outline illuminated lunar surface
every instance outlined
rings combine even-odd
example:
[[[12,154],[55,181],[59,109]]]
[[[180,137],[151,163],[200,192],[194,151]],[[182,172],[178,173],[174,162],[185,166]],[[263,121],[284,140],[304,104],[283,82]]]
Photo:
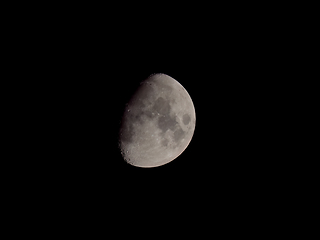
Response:
[[[162,74],[154,74],[141,83],[139,87],[126,106],[123,115],[119,135],[119,147],[125,161],[130,164],[139,167],[157,167],[169,163],[180,155],[188,146],[192,138],[195,128],[196,117],[193,103],[188,93],[180,83],[168,75]]]

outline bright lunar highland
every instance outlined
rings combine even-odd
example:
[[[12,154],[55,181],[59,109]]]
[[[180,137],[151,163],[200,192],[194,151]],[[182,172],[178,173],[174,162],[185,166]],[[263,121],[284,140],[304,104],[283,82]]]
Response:
[[[162,74],[154,74],[142,82],[126,106],[123,114],[119,132],[119,146],[122,155],[126,162],[135,166],[148,168],[160,166],[170,162],[179,156],[188,146],[192,138],[195,128],[196,119],[194,106],[190,96],[183,86],[177,81],[168,75]]]

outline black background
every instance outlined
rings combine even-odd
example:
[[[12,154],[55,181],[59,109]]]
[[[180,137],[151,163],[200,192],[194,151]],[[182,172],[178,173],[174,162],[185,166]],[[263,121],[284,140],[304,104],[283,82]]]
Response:
[[[81,158],[73,160],[80,163],[81,171],[87,168],[94,172],[97,166],[100,171],[130,171],[154,172],[184,169],[204,171],[211,169],[220,169],[231,178],[242,178],[243,173],[255,175],[260,171],[253,165],[258,164],[262,168],[264,159],[268,157],[268,137],[271,133],[274,119],[268,114],[274,104],[274,100],[281,89],[278,70],[281,57],[274,55],[276,48],[266,35],[266,30],[261,31],[261,24],[248,21],[250,25],[233,20],[215,23],[214,19],[210,22],[201,21],[192,27],[193,21],[172,25],[170,21],[164,21],[140,28],[139,22],[132,23],[128,20],[116,25],[107,22],[96,26],[92,24],[87,27],[81,24],[62,28],[63,34],[54,35],[54,39],[50,38],[47,55],[52,54],[48,66],[52,83],[49,90],[55,90],[53,104],[58,104],[57,113],[60,120],[58,126],[70,133],[70,149]],[[158,169],[150,170],[138,169],[125,164],[121,160],[117,147],[116,136],[123,107],[139,84],[151,74],[160,72],[165,73],[179,81],[187,90],[194,102],[197,120],[194,138],[186,151],[175,161]],[[75,165],[71,157],[67,162],[71,168]],[[67,153],[71,151],[66,147]]]
[[[123,224],[119,214],[131,222],[136,221],[130,217],[141,214],[147,208],[146,222],[154,216],[161,216],[163,211],[174,224],[174,215],[180,220],[194,214],[199,217],[206,213],[220,216],[214,220],[224,225],[230,215],[237,222],[249,214],[253,220],[273,209],[280,201],[278,197],[288,188],[284,173],[287,166],[283,158],[284,136],[287,132],[285,120],[281,117],[287,106],[282,93],[287,90],[286,72],[292,70],[286,60],[291,53],[290,44],[284,33],[288,28],[285,20],[272,22],[282,16],[275,12],[271,18],[269,12],[257,6],[256,11],[245,11],[233,6],[195,9],[191,6],[185,10],[168,8],[157,11],[130,11],[130,7],[118,7],[113,15],[113,7],[90,11],[64,6],[58,12],[42,11],[43,16],[35,17],[34,23],[24,23],[22,36],[25,41],[21,61],[26,63],[25,75],[30,79],[25,85],[34,89],[34,111],[38,116],[33,123],[38,130],[33,136],[38,140],[33,149],[36,156],[29,164],[33,169],[34,184],[41,187],[44,201],[54,202],[55,211],[69,211],[76,216],[96,213],[99,220],[110,213],[116,223]],[[124,162],[118,149],[117,136],[119,124],[124,106],[140,82],[153,73],[165,73],[180,82],[192,98],[196,113],[196,126],[193,138],[185,151],[171,163],[155,168],[146,169],[131,166]],[[175,214],[168,211],[173,206]],[[119,212],[112,214],[115,207]]]

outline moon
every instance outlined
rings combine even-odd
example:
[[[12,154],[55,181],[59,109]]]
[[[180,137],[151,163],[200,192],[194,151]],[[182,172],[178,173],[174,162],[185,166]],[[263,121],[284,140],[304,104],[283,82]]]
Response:
[[[194,106],[190,96],[184,87],[177,81],[166,74],[158,73],[150,76],[142,82],[125,107],[120,126],[119,133],[119,147],[124,160],[128,163],[134,166],[146,168],[157,167],[168,163],[177,158],[188,146],[194,134],[196,119]]]

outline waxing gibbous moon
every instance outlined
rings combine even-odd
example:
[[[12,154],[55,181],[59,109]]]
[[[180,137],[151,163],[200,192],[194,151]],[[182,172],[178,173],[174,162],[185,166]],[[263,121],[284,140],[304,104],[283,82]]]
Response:
[[[188,146],[192,138],[195,128],[196,119],[194,106],[190,96],[183,86],[177,81],[171,77],[165,74],[153,74],[144,81],[140,83],[140,85],[126,106],[123,114],[119,132],[119,147],[124,160],[128,163],[134,166],[147,168],[160,166],[169,163],[180,155]]]

